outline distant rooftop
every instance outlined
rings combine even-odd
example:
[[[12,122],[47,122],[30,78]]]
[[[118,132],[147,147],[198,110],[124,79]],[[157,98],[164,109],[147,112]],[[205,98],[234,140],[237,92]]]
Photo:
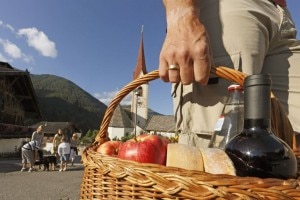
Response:
[[[175,132],[175,117],[171,115],[152,115],[150,119],[149,119],[147,124],[145,128],[147,131],[151,131],[168,132]]]

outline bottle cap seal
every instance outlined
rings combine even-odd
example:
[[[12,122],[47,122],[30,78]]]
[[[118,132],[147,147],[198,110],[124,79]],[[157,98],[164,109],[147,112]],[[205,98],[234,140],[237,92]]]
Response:
[[[231,84],[228,88],[227,87],[228,91],[232,91],[237,90],[243,91],[243,87],[241,85],[234,83],[236,84]]]
[[[268,74],[255,74],[253,75],[247,76],[244,81],[244,88],[252,86],[261,85],[271,85],[271,76]]]

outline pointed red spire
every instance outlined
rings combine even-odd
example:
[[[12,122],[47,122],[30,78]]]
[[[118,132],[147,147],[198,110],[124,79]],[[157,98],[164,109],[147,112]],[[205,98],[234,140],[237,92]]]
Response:
[[[133,73],[133,80],[137,79],[141,74],[145,74],[147,73],[145,61],[144,49],[143,40],[143,25],[142,27],[141,34],[140,45],[138,55],[136,67]]]

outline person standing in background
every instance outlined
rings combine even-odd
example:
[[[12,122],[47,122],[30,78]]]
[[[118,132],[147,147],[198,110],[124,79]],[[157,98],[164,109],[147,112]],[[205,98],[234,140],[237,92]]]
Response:
[[[31,141],[35,141],[39,142],[40,146],[40,148],[39,149],[35,149],[34,152],[34,160],[39,160],[40,162],[40,160],[43,156],[43,152],[42,147],[44,143],[43,141],[44,137],[44,133],[43,131],[44,127],[45,126],[41,125],[36,129],[37,130],[33,132],[31,139]]]
[[[60,167],[59,172],[66,171],[67,169],[67,162],[69,161],[71,149],[70,147],[70,143],[68,141],[66,136],[63,136],[61,140],[61,142],[58,146],[58,154],[60,158]]]
[[[55,155],[57,159],[58,162],[59,160],[58,147],[62,140],[63,134],[63,133],[62,129],[58,129],[56,134],[54,135],[53,142],[52,152],[51,153]]]
[[[74,166],[74,161],[77,154],[78,156],[78,149],[77,147],[79,142],[78,138],[79,139],[77,134],[75,132],[72,136],[72,137],[70,141],[70,145],[71,151],[70,156],[71,166]]]
[[[40,148],[40,143],[38,141],[34,140],[31,141],[26,143],[21,147],[22,163],[22,167],[21,172],[25,171],[27,167],[28,162],[29,164],[29,168],[28,172],[30,172],[34,171],[34,167],[33,169],[34,163],[34,152]]]

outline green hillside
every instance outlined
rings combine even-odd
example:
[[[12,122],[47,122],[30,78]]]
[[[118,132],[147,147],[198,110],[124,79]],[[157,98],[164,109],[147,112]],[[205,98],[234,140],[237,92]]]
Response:
[[[62,122],[68,121],[70,122],[74,122],[83,133],[86,133],[90,129],[98,129],[104,113],[107,106],[95,98],[72,82],[64,78],[53,75],[31,75],[31,79],[38,99],[40,109],[42,114],[45,121]]]

